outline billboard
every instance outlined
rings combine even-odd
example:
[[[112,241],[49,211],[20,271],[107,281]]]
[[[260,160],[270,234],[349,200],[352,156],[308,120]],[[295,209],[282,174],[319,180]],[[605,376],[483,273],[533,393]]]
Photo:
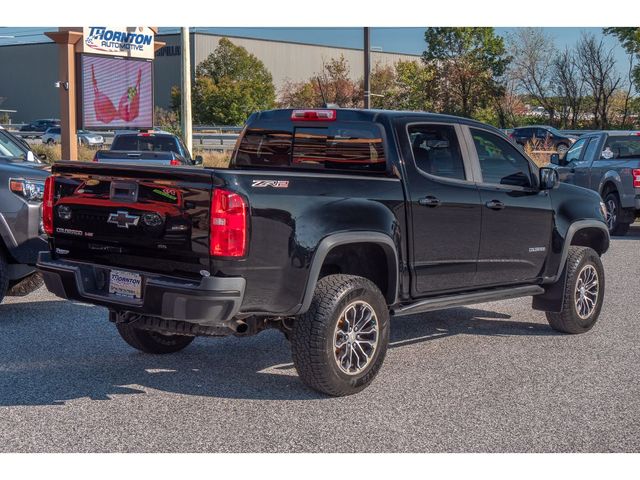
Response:
[[[93,129],[138,128],[153,128],[153,69],[151,61],[127,59],[112,57],[103,57],[88,55],[81,55],[80,81],[81,87],[80,116],[82,128]]]
[[[83,40],[80,46],[80,52],[104,55],[119,56],[150,59],[154,59],[154,31],[148,27],[83,27]]]

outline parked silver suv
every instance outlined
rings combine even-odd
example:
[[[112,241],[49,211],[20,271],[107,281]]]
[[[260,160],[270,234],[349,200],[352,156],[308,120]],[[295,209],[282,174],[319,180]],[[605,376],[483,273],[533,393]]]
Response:
[[[49,167],[38,160],[29,149],[25,149],[25,144],[2,129],[0,133],[0,303],[7,293],[20,296],[28,294],[43,283],[35,268],[38,252],[47,248],[47,242],[42,230],[41,209],[45,180],[49,173]]]

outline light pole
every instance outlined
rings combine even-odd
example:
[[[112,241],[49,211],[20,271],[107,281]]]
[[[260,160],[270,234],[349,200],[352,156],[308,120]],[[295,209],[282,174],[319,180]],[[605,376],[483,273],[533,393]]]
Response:
[[[369,27],[364,27],[364,108],[369,110],[370,106],[370,95],[371,97],[370,88],[370,36]]]
[[[181,56],[182,64],[181,87],[181,107],[182,133],[185,144],[190,153],[192,154],[192,122],[191,99],[191,77],[190,54],[190,40],[188,27],[181,27]]]

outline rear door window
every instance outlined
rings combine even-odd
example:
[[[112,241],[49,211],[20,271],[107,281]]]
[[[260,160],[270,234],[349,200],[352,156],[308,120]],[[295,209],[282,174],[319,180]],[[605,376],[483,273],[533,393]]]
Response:
[[[454,126],[437,124],[417,124],[409,126],[408,131],[416,166],[422,171],[431,175],[460,180],[466,180],[464,165],[458,140]]]

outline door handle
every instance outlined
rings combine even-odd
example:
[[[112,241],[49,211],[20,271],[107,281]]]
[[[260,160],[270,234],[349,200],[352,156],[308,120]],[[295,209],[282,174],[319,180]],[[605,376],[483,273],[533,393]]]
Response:
[[[491,209],[496,210],[500,210],[505,208],[505,204],[502,202],[498,200],[492,200],[485,203],[485,206]]]
[[[439,206],[441,202],[440,201],[439,199],[433,196],[429,196],[419,199],[419,204],[423,206],[435,207]]]

